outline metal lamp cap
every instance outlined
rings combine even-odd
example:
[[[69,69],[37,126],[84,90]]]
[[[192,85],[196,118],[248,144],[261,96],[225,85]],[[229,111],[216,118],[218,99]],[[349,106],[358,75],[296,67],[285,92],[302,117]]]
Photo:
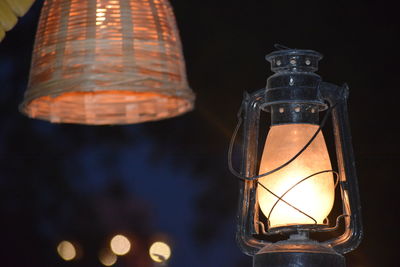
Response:
[[[318,62],[322,59],[323,55],[313,50],[289,49],[278,50],[266,55],[266,60],[271,63],[271,70],[274,72],[294,71],[305,72],[314,72],[318,70]]]

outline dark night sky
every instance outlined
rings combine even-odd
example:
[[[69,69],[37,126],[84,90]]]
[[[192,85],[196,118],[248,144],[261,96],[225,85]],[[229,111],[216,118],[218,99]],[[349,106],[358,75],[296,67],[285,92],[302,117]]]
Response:
[[[350,87],[349,109],[362,203],[365,237],[359,248],[346,256],[349,267],[397,266],[396,254],[399,249],[399,240],[397,199],[399,182],[397,169],[400,156],[397,92],[399,88],[397,79],[400,57],[398,53],[400,26],[395,1],[316,1],[172,0],[180,31],[186,60],[189,83],[197,95],[196,110],[183,116],[163,121],[127,126],[103,126],[57,125],[26,118],[18,112],[18,105],[22,100],[28,77],[33,38],[42,1],[37,1],[32,9],[6,37],[0,45],[0,216],[0,266],[32,267],[41,266],[97,266],[96,253],[113,233],[122,232],[133,238],[135,246],[132,255],[120,259],[118,266],[142,266],[138,259],[147,262],[146,248],[151,241],[159,237],[167,239],[174,247],[170,267],[240,267],[251,266],[251,258],[244,256],[236,246],[234,238],[238,183],[227,169],[226,153],[243,93],[264,87],[266,79],[271,73],[263,56],[273,50],[273,44],[280,43],[290,47],[316,50],[324,54],[318,73],[327,81],[339,84],[347,82]],[[75,262],[63,263],[55,252],[55,245],[62,239],[78,240],[84,250],[83,258]]]

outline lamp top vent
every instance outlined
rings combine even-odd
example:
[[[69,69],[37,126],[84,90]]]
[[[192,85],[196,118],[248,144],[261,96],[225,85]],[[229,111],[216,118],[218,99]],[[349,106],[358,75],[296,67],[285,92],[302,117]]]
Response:
[[[271,70],[274,72],[296,71],[303,72],[314,72],[318,70],[318,62],[323,58],[322,54],[312,50],[292,49],[278,45],[274,45],[278,50],[266,55],[266,60],[271,63]]]

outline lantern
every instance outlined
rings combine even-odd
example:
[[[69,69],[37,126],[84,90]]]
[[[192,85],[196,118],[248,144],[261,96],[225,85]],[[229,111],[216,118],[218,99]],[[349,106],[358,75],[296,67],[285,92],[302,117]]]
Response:
[[[125,124],[164,119],[182,114],[193,108],[194,95],[187,83],[184,61],[178,32],[172,9],[168,0],[46,0],[43,7],[36,36],[28,87],[20,110],[30,117],[46,120],[57,123],[102,124]]]
[[[361,240],[362,233],[361,212],[347,110],[348,86],[338,86],[325,82],[315,72],[318,68],[318,61],[322,58],[321,54],[311,50],[298,50],[277,46],[278,50],[266,56],[275,74],[268,78],[267,87],[251,94],[245,94],[239,115],[239,122],[231,142],[229,160],[230,171],[241,179],[238,217],[237,240],[242,250],[248,255],[254,256],[254,266],[308,266],[345,266],[343,254],[351,251],[357,247]],[[233,167],[231,157],[234,141],[243,120],[243,153],[241,171],[237,172]],[[321,129],[331,116],[337,163],[330,155]],[[264,128],[260,121],[265,112],[271,120],[261,159],[259,155],[260,131]]]

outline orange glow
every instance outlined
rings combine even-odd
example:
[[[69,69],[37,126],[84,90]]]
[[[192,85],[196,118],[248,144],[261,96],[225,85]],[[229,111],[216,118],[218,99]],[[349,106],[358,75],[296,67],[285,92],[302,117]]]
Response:
[[[320,132],[308,148],[295,160],[287,166],[276,172],[260,179],[259,182],[274,193],[279,196],[285,195],[282,199],[294,206],[315,219],[318,224],[323,224],[324,219],[328,216],[333,206],[334,198],[334,182],[332,173],[328,172],[314,176],[300,183],[285,194],[284,193],[298,182],[310,175],[318,172],[332,169],[328,153],[322,132]],[[302,149],[316,131],[319,125],[303,124],[286,124],[280,125],[272,126],[268,134],[264,149],[259,173],[261,174],[279,167],[293,157],[296,153]],[[313,220],[284,202],[278,201],[277,197],[273,195],[259,185],[257,188],[257,195],[259,204],[264,215],[268,217],[270,213],[270,227],[274,227],[299,224],[315,224]]]
[[[119,114],[121,122],[132,123],[153,120],[158,120],[164,117],[171,117],[177,115],[185,110],[190,104],[185,99],[154,93],[119,91],[103,91],[101,92],[71,92],[55,97],[46,96],[33,100],[30,105],[30,111],[33,117],[42,118],[48,117],[51,122],[56,123],[62,122],[67,123],[94,124],[112,124],[119,123],[113,115]],[[104,109],[98,110],[98,105],[102,103]],[[84,118],[80,115],[84,113],[88,114]],[[124,118],[119,113],[125,113]]]

